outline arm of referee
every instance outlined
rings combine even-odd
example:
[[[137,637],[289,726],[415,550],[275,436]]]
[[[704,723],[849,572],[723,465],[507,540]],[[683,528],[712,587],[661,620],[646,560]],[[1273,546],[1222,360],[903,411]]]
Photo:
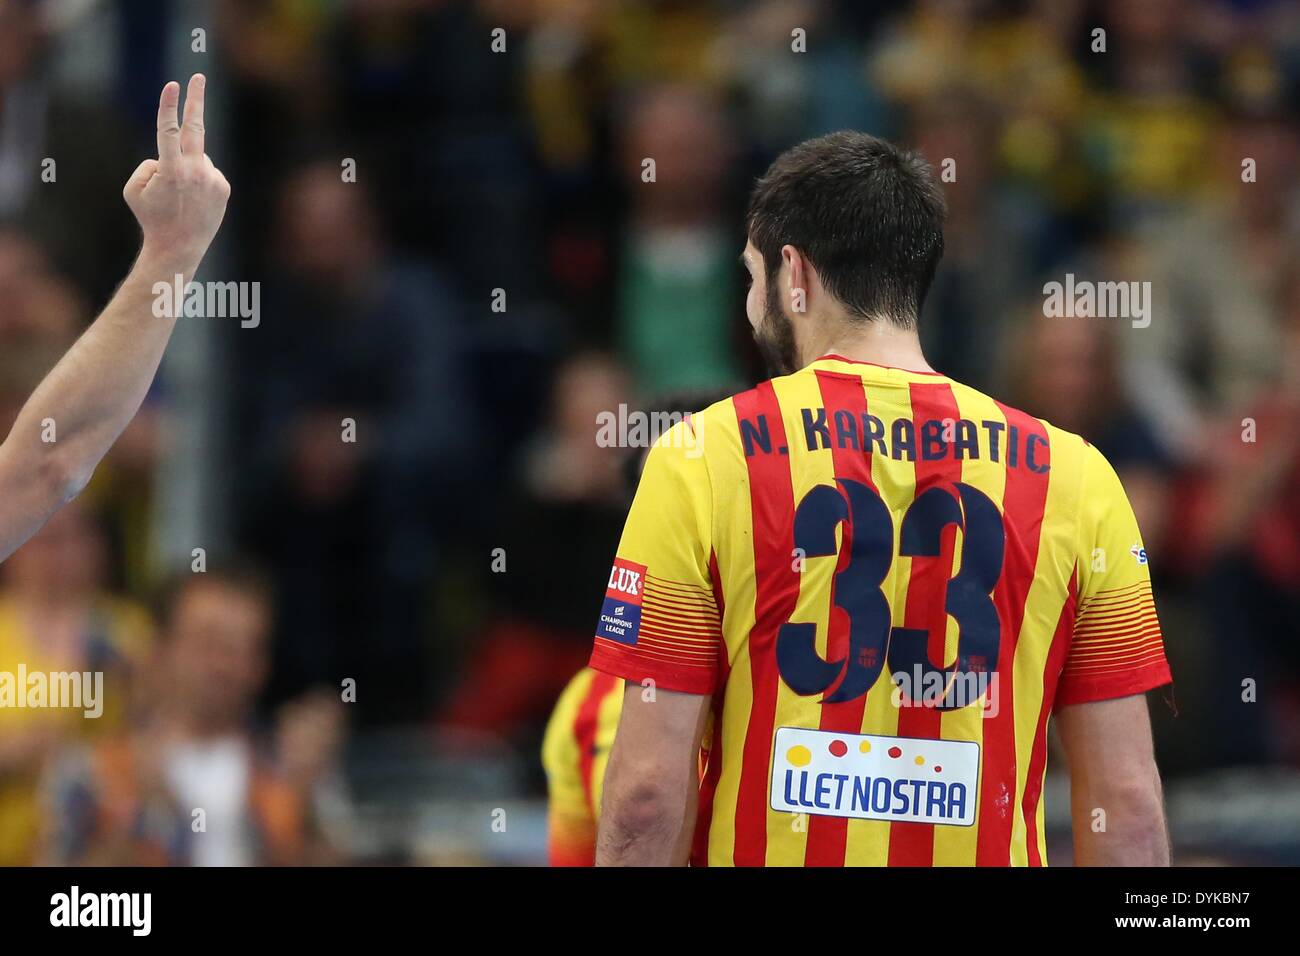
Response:
[[[57,509],[81,492],[95,468],[139,408],[151,384],[176,321],[175,308],[158,317],[156,283],[174,286],[179,275],[182,287],[191,279],[221,223],[231,188],[204,152],[204,76],[190,78],[182,125],[178,120],[180,86],[170,81],[161,92],[157,128],[159,159],[144,160],[124,187],[124,197],[143,229],[140,256],[106,308],[42,381],[19,413],[9,435],[0,446],[0,561],[31,537]]]

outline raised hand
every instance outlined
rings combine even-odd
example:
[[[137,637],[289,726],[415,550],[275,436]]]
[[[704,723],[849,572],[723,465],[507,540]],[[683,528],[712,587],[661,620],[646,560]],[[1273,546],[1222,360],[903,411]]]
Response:
[[[205,76],[196,74],[189,80],[183,122],[178,121],[180,84],[168,81],[161,93],[157,122],[158,160],[147,159],[133,172],[122,193],[144,233],[142,258],[166,270],[192,275],[220,227],[231,190],[229,183],[204,152],[204,104]]]

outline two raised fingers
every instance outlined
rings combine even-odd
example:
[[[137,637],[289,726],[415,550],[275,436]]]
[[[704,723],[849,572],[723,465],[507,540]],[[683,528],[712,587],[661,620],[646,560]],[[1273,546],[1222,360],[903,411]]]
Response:
[[[205,79],[202,74],[196,74],[190,79],[185,102],[183,124],[179,118],[180,86],[174,81],[168,82],[163,88],[160,98],[157,123],[157,138],[160,166],[164,169],[180,160],[183,155],[204,156],[204,99]]]

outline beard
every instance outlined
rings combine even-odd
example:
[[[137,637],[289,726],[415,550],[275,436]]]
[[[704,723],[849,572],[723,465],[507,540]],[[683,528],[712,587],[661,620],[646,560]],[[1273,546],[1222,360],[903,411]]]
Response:
[[[762,322],[753,332],[754,339],[766,366],[770,378],[791,374],[799,369],[792,321],[782,311],[776,277],[770,277],[768,283],[764,315]]]

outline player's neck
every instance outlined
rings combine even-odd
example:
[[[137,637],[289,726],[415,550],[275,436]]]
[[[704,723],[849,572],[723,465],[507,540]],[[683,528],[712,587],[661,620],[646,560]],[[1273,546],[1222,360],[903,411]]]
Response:
[[[882,319],[851,327],[839,326],[834,333],[815,338],[804,351],[805,365],[825,355],[835,355],[855,361],[921,372],[935,372],[925,359],[916,329],[904,329]]]

